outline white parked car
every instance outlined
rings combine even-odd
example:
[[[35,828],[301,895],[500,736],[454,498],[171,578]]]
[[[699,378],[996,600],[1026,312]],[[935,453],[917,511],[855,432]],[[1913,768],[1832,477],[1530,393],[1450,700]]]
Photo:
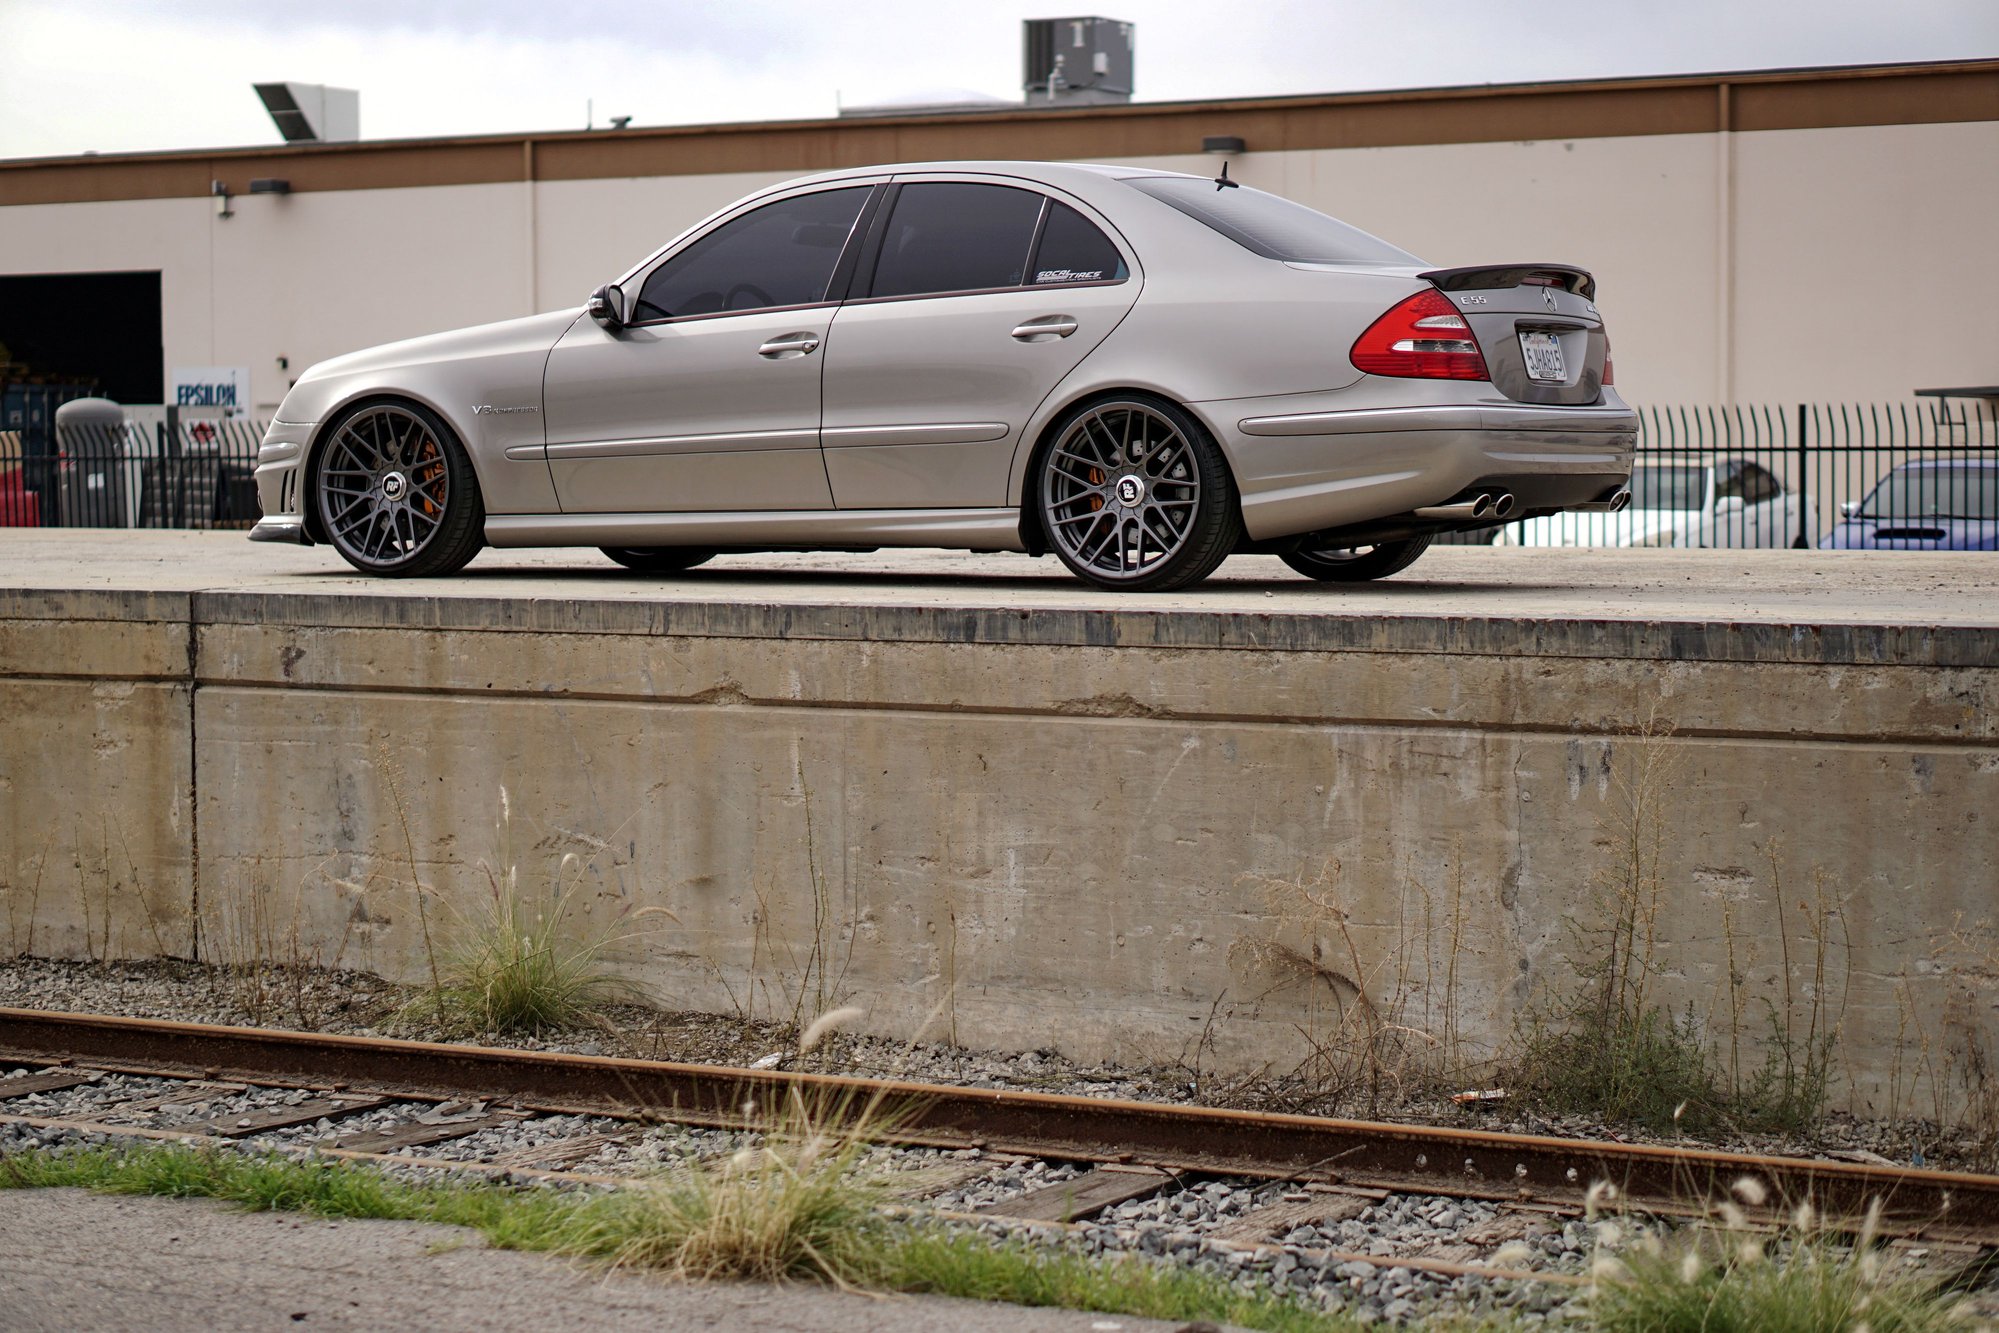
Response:
[[[1612,513],[1563,513],[1532,518],[1500,530],[1494,545],[1545,546],[1729,548],[1808,547],[1818,531],[1816,511],[1809,498],[1789,491],[1775,474],[1752,459],[1731,457],[1705,461],[1636,461],[1631,472],[1629,506]]]

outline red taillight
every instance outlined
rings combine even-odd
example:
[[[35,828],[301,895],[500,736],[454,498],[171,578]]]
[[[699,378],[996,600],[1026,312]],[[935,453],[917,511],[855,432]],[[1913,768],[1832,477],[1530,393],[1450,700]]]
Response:
[[[1606,339],[1604,369],[1601,383],[1605,386],[1610,386],[1614,384],[1614,369],[1611,354],[1611,347]]]
[[[1444,294],[1432,286],[1402,301],[1378,318],[1355,343],[1349,357],[1354,367],[1366,373],[1384,376],[1476,380],[1490,379],[1473,331]]]

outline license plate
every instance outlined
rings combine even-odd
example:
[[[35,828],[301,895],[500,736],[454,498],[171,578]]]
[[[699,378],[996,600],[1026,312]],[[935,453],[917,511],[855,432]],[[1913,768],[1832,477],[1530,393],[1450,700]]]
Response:
[[[1519,337],[1524,359],[1530,378],[1539,381],[1563,382],[1567,378],[1559,337],[1552,333],[1522,332]]]

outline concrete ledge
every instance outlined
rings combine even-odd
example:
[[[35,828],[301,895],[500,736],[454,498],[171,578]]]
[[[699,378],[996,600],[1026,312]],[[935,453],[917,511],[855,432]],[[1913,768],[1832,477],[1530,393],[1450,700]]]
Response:
[[[1383,616],[1045,607],[856,606],[849,603],[649,602],[423,593],[405,595],[211,591],[183,595],[124,590],[0,589],[0,619],[177,621],[202,625],[259,625],[885,642],[1411,653],[1821,664],[1999,667],[1999,634],[1994,627],[1831,622],[1806,624],[1733,621],[1396,614]]]

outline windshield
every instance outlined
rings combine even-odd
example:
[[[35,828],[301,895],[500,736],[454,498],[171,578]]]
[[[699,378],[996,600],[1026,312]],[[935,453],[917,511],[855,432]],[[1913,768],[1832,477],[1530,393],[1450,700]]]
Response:
[[[1702,466],[1640,464],[1633,469],[1629,486],[1631,494],[1630,509],[1641,510],[1698,511],[1704,506],[1707,488],[1707,469]]]
[[[1999,467],[1903,467],[1893,470],[1868,497],[1860,511],[1862,517],[1882,519],[1999,519]]]
[[[1339,264],[1421,265],[1422,260],[1369,234],[1303,205],[1249,187],[1220,188],[1212,181],[1193,177],[1130,177],[1125,183],[1193,218],[1257,254],[1281,261]]]

